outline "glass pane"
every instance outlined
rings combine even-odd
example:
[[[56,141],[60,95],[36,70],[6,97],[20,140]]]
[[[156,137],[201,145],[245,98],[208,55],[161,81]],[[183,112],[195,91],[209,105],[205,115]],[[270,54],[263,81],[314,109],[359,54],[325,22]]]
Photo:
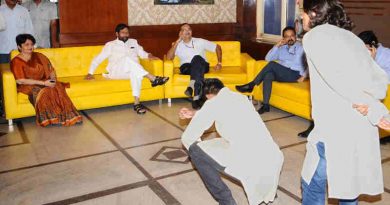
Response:
[[[282,0],[264,0],[264,33],[268,34],[281,35],[281,12]]]
[[[294,22],[296,18],[296,0],[288,0],[287,5],[287,20],[286,24],[287,26],[291,26],[294,27]]]

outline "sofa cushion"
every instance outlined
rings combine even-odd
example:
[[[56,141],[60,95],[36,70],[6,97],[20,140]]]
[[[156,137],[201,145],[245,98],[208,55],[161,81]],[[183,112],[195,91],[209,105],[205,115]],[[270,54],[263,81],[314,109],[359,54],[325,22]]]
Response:
[[[307,105],[311,106],[310,95],[310,84],[309,80],[301,83],[288,83],[282,82],[284,83],[278,82],[273,82],[272,91],[272,95],[277,95],[290,100],[298,103]]]
[[[127,92],[131,91],[130,80],[113,80],[104,78],[102,75],[94,75],[95,79],[93,80],[84,80],[84,76],[58,78],[59,81],[62,82],[70,83],[70,88],[66,88],[67,93],[71,98],[83,96],[91,96],[121,92]],[[28,96],[22,93],[18,93],[18,103],[29,103]],[[148,79],[144,78],[142,82],[142,89],[151,88],[151,84]]]
[[[221,70],[217,71],[214,70],[214,67],[210,67],[209,73],[205,73],[205,78],[217,78],[221,80],[224,84],[243,84],[247,83],[247,74],[243,68],[236,66],[232,66],[230,67],[224,66]],[[174,85],[188,85],[188,84],[190,80],[190,76],[188,75],[184,75],[180,74],[180,72],[179,68],[175,68],[173,77],[173,81],[172,81]]]

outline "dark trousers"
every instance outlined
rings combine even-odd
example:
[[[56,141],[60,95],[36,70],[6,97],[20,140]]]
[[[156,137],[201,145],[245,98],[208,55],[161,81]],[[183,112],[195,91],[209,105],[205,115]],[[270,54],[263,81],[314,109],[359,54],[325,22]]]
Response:
[[[194,96],[199,96],[201,95],[202,83],[204,79],[204,74],[209,72],[209,63],[206,62],[201,56],[197,55],[195,56],[194,56],[190,63],[184,63],[184,64],[180,66],[180,70],[181,74],[188,75],[190,75],[190,79],[195,81],[194,92]]]
[[[7,63],[11,62],[10,61],[10,55],[8,54],[0,54],[0,64]]]
[[[263,104],[269,104],[269,102],[272,90],[272,81],[283,82],[297,82],[297,80],[301,77],[298,71],[291,70],[291,69],[281,65],[275,62],[269,62],[263,69],[255,78],[252,82],[258,85],[263,82]]]
[[[237,205],[232,195],[230,190],[221,178],[220,173],[224,171],[225,167],[223,167],[214,160],[206,153],[195,143],[190,146],[189,151],[189,155],[192,161],[199,173],[204,183],[211,194],[218,202],[221,205]]]

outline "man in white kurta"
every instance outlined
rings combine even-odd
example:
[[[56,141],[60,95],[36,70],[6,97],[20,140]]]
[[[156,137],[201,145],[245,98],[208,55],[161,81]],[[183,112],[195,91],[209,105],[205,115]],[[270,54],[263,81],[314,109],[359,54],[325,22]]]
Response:
[[[5,19],[6,29],[0,32],[0,63],[8,63],[10,59],[9,58],[10,53],[13,49],[17,49],[16,40],[16,36],[23,33],[26,33],[34,35],[33,28],[30,16],[28,12],[25,8],[21,6],[14,0],[6,0],[5,3],[0,6],[0,11]]]
[[[312,116],[315,126],[308,138],[307,151],[302,172],[303,205],[317,205],[325,204],[326,185],[328,185],[328,197],[342,199],[339,204],[346,204],[350,205],[358,203],[357,197],[362,194],[375,195],[383,193],[383,181],[378,131],[378,126],[382,128],[389,128],[389,122],[384,118],[388,113],[388,109],[379,101],[385,97],[387,88],[387,77],[385,73],[373,60],[362,41],[354,34],[349,31],[351,27],[347,17],[334,23],[335,16],[344,16],[339,3],[335,1],[329,2],[329,10],[322,10],[321,1],[317,2],[312,1],[307,4],[313,6],[314,10],[305,7],[306,0],[304,3],[305,14],[303,14],[304,28],[308,31],[303,38],[303,44],[309,67],[311,91]],[[331,21],[313,26],[310,22],[315,16],[316,9],[321,10],[321,18]],[[335,11],[341,12],[334,16],[330,13]],[[331,25],[330,23],[340,26]]]
[[[50,39],[50,26],[54,24],[56,19],[58,19],[57,8],[56,4],[52,3],[48,0],[34,0],[21,4],[29,11],[34,29],[35,33],[35,37],[37,41],[36,44],[37,47],[46,48],[51,48]]]
[[[182,119],[187,118],[193,118],[182,135],[182,140],[183,144],[189,152],[192,162],[194,163],[207,187],[215,199],[221,204],[235,204],[234,200],[231,195],[230,191],[219,176],[218,171],[223,172],[241,181],[248,198],[249,204],[254,205],[263,202],[267,203],[274,200],[279,179],[281,169],[283,162],[283,155],[279,148],[272,138],[264,123],[247,97],[238,93],[234,92],[223,86],[222,82],[217,79],[206,79],[204,85],[205,94],[208,99],[199,111],[190,110],[186,108],[182,109],[179,114]],[[221,137],[203,141],[199,141],[204,131],[211,127],[214,124]]]
[[[125,24],[118,24],[115,29],[117,38],[116,39],[105,44],[100,54],[93,59],[86,79],[90,80],[94,79],[93,74],[99,64],[108,58],[108,65],[105,69],[109,72],[103,76],[112,79],[130,79],[132,93],[135,99],[134,106],[134,110],[139,114],[143,114],[146,112],[146,108],[139,102],[142,80],[145,77],[150,80],[152,87],[165,84],[169,78],[165,77],[155,76],[146,71],[139,62],[139,58],[143,59],[147,58],[151,60],[158,59],[151,54],[144,51],[143,47],[138,44],[137,40],[129,38],[129,27]]]

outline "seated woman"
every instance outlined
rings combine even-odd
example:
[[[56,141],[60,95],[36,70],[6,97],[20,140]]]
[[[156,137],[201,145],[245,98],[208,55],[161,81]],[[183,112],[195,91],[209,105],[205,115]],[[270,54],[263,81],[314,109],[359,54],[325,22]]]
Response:
[[[21,34],[16,37],[16,41],[20,54],[11,60],[11,70],[15,77],[17,85],[17,91],[28,95],[30,101],[34,107],[36,112],[36,123],[41,126],[56,125],[70,126],[82,122],[82,117],[76,109],[65,91],[65,87],[70,86],[68,84],[57,81],[55,71],[47,57],[40,53],[34,52],[34,46],[36,42],[35,38],[29,34]]]

